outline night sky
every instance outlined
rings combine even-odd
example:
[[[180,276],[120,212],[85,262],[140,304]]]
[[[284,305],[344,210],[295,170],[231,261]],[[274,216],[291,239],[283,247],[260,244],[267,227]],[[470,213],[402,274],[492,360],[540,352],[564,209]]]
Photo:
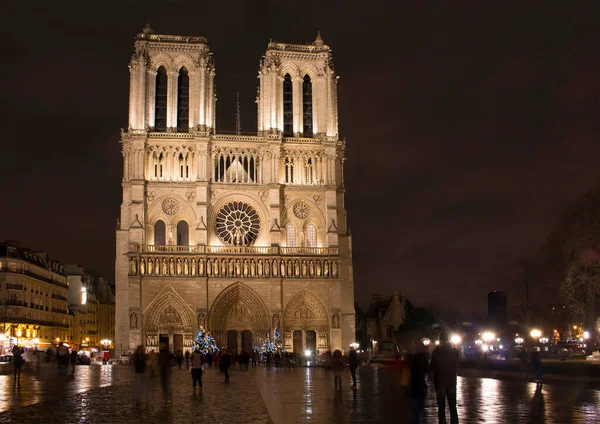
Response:
[[[256,97],[258,63],[270,39],[293,43],[310,43],[320,29],[325,42],[332,47],[339,83],[340,134],[347,138],[346,205],[353,238],[356,299],[363,308],[373,293],[385,294],[397,288],[415,302],[484,313],[489,289],[509,289],[512,265],[516,258],[535,255],[544,244],[562,207],[596,185],[600,174],[600,54],[599,7],[593,2],[489,1],[261,1],[195,1],[89,3],[85,2],[12,2],[4,7],[0,41],[2,56],[1,100],[3,113],[0,239],[17,239],[30,248],[42,249],[61,262],[76,262],[114,279],[115,231],[121,199],[120,129],[128,125],[128,66],[134,37],[148,20],[156,33],[206,36],[217,63],[217,129],[234,130],[236,73],[240,78],[243,132],[256,131]]]

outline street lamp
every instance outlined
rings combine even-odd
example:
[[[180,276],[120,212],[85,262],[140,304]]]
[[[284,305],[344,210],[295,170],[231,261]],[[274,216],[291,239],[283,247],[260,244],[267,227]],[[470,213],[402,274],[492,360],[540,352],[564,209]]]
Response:
[[[457,345],[461,343],[462,339],[460,335],[456,334],[452,334],[451,339],[452,344]]]
[[[590,339],[590,333],[588,331],[584,331],[583,336],[583,338],[587,340],[588,339]]]
[[[427,347],[430,345],[431,341],[431,340],[427,338],[422,338],[424,339],[421,339],[422,344]]]
[[[542,333],[539,329],[533,329],[530,333],[531,337],[534,339],[539,339],[541,337]]]
[[[484,342],[488,343],[488,344],[496,339],[496,335],[492,332],[487,331],[489,332],[485,332],[482,334],[482,338]]]

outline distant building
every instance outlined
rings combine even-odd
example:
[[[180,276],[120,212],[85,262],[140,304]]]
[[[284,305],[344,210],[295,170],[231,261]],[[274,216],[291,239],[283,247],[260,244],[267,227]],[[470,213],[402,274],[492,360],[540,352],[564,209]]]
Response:
[[[493,291],[488,293],[488,318],[493,321],[497,323],[503,323],[507,321],[507,297],[505,292],[501,291]]]
[[[111,348],[114,348],[114,320],[115,302],[113,289],[108,281],[101,277],[97,277],[94,272],[74,264],[65,265],[65,270],[68,275],[69,287],[69,308],[73,324],[71,329],[72,339],[79,348],[102,348],[101,340],[111,340]]]
[[[62,266],[56,261],[50,259],[46,253],[34,251],[20,246],[18,242],[11,242],[0,243],[0,349],[3,353],[15,344],[30,348],[45,350],[56,340],[70,341],[69,322],[67,298],[68,291],[67,278]]]
[[[376,353],[381,353],[385,355],[391,355],[395,353],[396,346],[395,333],[400,325],[404,323],[405,317],[405,296],[396,291],[385,297],[374,295],[365,316],[366,325],[367,341],[369,349],[374,349]]]

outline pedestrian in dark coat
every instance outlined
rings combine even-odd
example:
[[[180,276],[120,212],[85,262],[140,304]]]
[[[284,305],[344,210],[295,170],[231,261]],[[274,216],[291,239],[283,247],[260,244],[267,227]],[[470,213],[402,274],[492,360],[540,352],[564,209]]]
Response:
[[[164,400],[168,403],[172,402],[171,383],[172,370],[173,362],[173,355],[169,351],[168,346],[164,343],[159,343],[159,349],[158,362],[161,379],[161,385],[162,387]]]
[[[412,419],[414,424],[419,424],[424,417],[425,409],[425,402],[427,391],[426,377],[429,371],[429,357],[427,347],[421,342],[419,351],[410,357],[410,392],[412,401],[413,411]]]
[[[224,349],[220,361],[220,365],[225,375],[225,382],[229,382],[230,376],[228,371],[231,364],[231,358],[226,349]]]
[[[25,362],[24,357],[23,359],[24,350],[21,346],[15,345],[12,350],[13,356],[14,378],[14,382],[20,384],[21,371],[23,363]]]
[[[359,365],[359,361],[358,354],[354,347],[351,347],[351,350],[349,351],[348,362],[349,367],[351,374],[353,383],[352,387],[355,388],[356,386],[356,369],[357,369]]]
[[[451,415],[451,424],[458,424],[456,389],[457,373],[458,363],[460,355],[459,351],[451,345],[447,331],[439,333],[439,345],[433,350],[430,368],[432,372],[438,407],[438,418],[440,424],[446,424],[445,411],[445,404],[447,399]]]

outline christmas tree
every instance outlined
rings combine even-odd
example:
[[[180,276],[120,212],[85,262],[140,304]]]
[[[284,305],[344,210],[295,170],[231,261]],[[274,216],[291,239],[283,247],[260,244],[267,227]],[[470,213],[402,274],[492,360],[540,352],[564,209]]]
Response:
[[[271,341],[268,332],[265,339],[263,342],[261,347],[259,348],[255,345],[254,351],[260,354],[260,359],[263,360],[266,355],[269,354],[274,355],[282,352],[283,351],[280,334],[277,327],[274,332],[274,338],[272,342]]]
[[[217,352],[219,349],[213,337],[211,336],[209,331],[205,331],[201,325],[195,341],[198,348],[204,354]]]

